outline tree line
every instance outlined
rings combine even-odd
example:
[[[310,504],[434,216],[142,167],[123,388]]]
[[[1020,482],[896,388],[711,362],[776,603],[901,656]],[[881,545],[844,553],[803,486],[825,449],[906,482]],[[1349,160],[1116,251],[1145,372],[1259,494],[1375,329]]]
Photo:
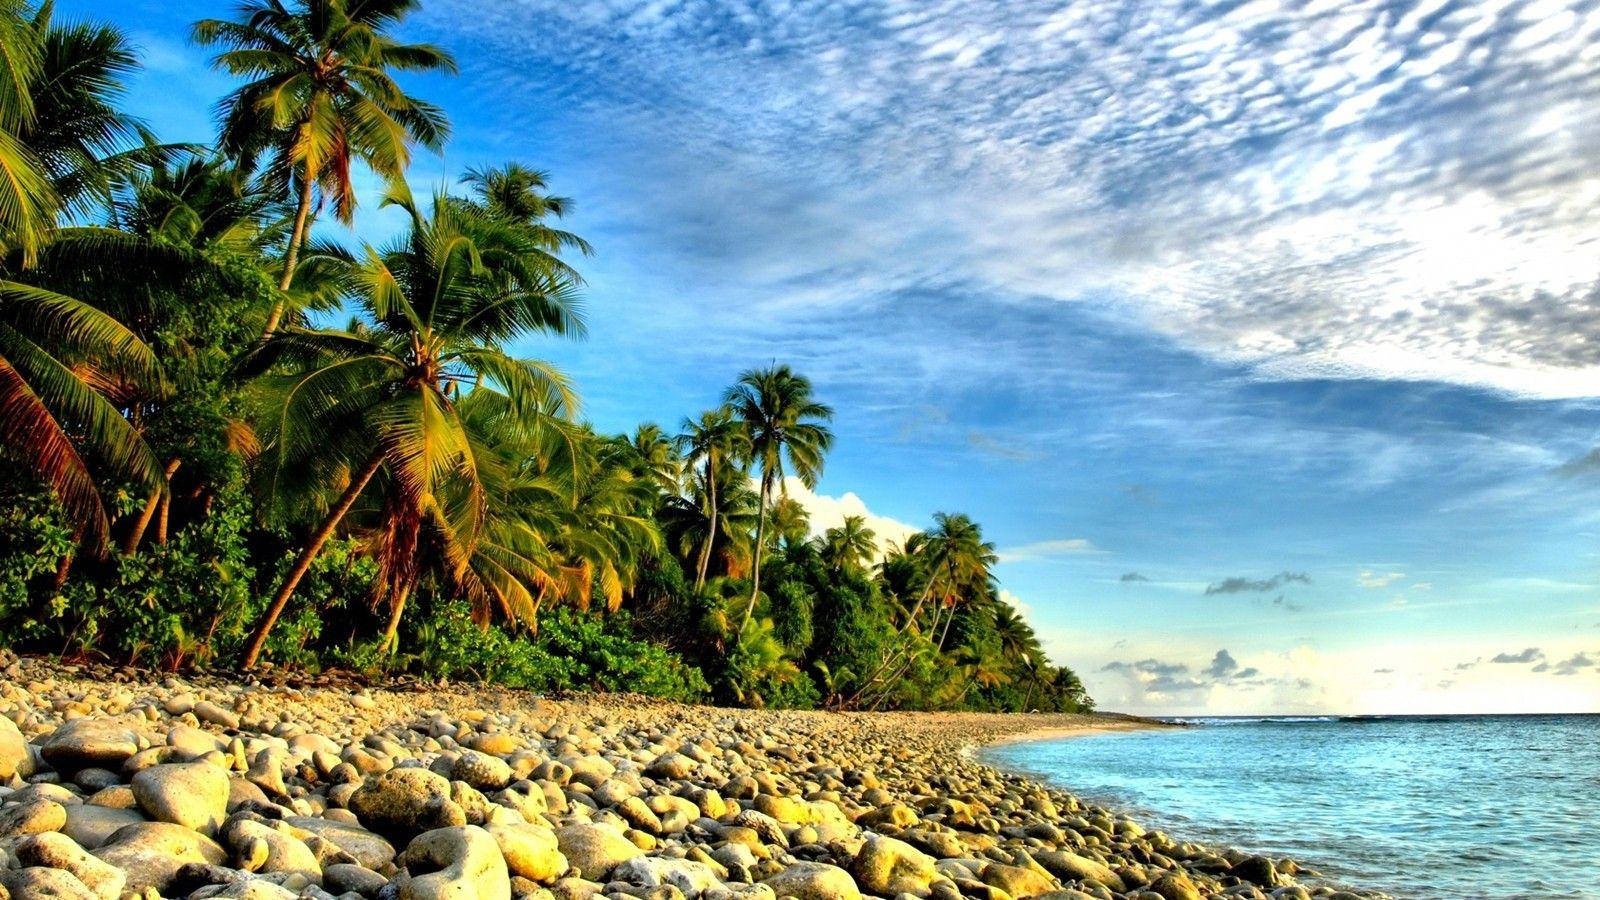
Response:
[[[584,336],[579,265],[591,246],[561,225],[574,201],[553,193],[547,173],[516,162],[470,171],[456,187],[417,197],[404,179],[414,151],[442,149],[450,132],[444,111],[402,89],[397,74],[455,71],[448,51],[394,36],[417,0],[247,0],[232,18],[196,22],[191,35],[239,85],[217,104],[218,135],[210,147],[166,143],[118,104],[139,60],[126,35],[106,23],[60,21],[50,6],[0,0],[0,564],[0,636],[19,649],[156,667],[324,668],[482,679],[541,690],[600,688],[759,706],[1088,710],[1093,706],[1071,669],[1051,663],[1028,623],[999,597],[994,548],[966,515],[937,513],[930,528],[890,547],[854,516],[815,535],[786,481],[816,486],[833,443],[832,414],[803,375],[779,364],[747,371],[709,409],[666,430],[652,423],[612,436],[578,420],[575,387],[556,366],[508,350],[541,335]],[[350,221],[361,201],[402,210],[407,224],[390,242],[349,248],[317,224]],[[358,197],[353,173],[363,166],[382,178],[382,197]]]

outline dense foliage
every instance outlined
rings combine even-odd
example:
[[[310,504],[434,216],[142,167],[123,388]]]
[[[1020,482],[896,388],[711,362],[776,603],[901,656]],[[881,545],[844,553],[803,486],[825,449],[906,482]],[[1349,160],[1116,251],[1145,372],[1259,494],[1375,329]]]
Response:
[[[506,352],[540,334],[582,335],[576,262],[591,248],[559,224],[573,202],[550,193],[546,174],[515,163],[468,173],[459,190],[416,199],[403,179],[413,148],[439,149],[449,133],[443,111],[402,91],[394,73],[454,69],[446,51],[391,38],[416,0],[247,2],[238,19],[198,22],[194,35],[241,84],[221,101],[215,149],[164,145],[116,105],[136,59],[123,35],[106,25],[53,22],[49,9],[0,0],[0,305],[0,636],[19,649],[167,668],[275,665],[488,680],[526,689],[636,691],[681,700],[792,707],[1083,710],[1091,704],[1071,669],[1050,663],[1029,625],[999,598],[993,548],[967,516],[939,513],[928,530],[892,547],[856,517],[814,533],[785,479],[816,485],[835,437],[809,379],[780,364],[747,372],[709,409],[669,433],[650,423],[618,437],[573,420],[574,388],[554,366]],[[382,247],[342,247],[316,231],[320,215],[348,222],[357,200],[351,166],[366,167],[388,184],[379,202],[405,210],[410,227]]]

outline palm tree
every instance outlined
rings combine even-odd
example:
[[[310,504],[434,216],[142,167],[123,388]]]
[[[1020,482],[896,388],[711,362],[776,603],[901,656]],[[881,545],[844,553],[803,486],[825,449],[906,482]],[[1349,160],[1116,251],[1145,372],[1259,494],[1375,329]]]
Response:
[[[675,491],[680,481],[683,463],[678,454],[676,441],[666,436],[660,427],[652,421],[638,425],[628,445],[632,456],[632,468],[635,475],[649,483],[658,492],[664,494]]]
[[[704,585],[718,526],[718,502],[719,474],[724,468],[744,458],[748,453],[748,435],[735,418],[732,407],[726,406],[703,412],[698,420],[684,419],[680,427],[681,432],[677,439],[677,448],[687,466],[700,466],[704,497],[703,506],[706,518],[706,533],[697,560],[694,587],[698,592]]]
[[[575,402],[563,376],[545,363],[509,357],[499,345],[529,331],[568,332],[577,325],[569,303],[572,283],[532,261],[526,236],[436,197],[429,219],[407,198],[391,198],[411,215],[411,231],[383,252],[367,247],[364,261],[347,273],[348,297],[373,324],[358,332],[285,327],[249,355],[246,371],[264,371],[275,364],[289,372],[261,378],[266,438],[259,471],[268,496],[281,507],[296,502],[292,485],[342,485],[337,500],[329,507],[282,582],[246,650],[243,665],[251,668],[302,576],[381,467],[403,500],[400,510],[418,524],[441,530],[460,569],[483,532],[489,498],[477,470],[472,438],[456,405],[464,393],[489,389],[504,394],[516,418],[531,424],[550,414],[571,411]]]
[[[470,168],[463,180],[471,187],[474,199],[489,215],[525,225],[536,233],[538,242],[554,263],[564,265],[555,254],[565,250],[575,250],[586,256],[593,254],[592,247],[582,238],[568,231],[552,227],[547,220],[560,219],[571,213],[575,205],[573,199],[549,194],[548,172],[528,168],[516,163],[510,163],[497,168]],[[578,274],[569,270],[573,278]]]
[[[6,0],[0,4],[0,50],[5,66],[0,78],[0,250],[6,253],[0,279],[0,443],[51,488],[83,542],[96,553],[105,547],[110,523],[84,453],[100,461],[112,474],[154,487],[163,484],[162,468],[110,396],[122,390],[159,391],[159,366],[149,347],[117,319],[86,303],[22,280],[48,244],[66,252],[69,237],[77,239],[75,250],[97,240],[102,253],[115,249],[115,238],[89,230],[65,232],[56,228],[58,217],[78,209],[84,197],[104,187],[128,138],[138,132],[137,123],[115,112],[112,104],[133,61],[120,32],[104,26],[54,26],[48,5],[30,18],[23,3]]]
[[[900,632],[903,639],[918,621],[918,616],[926,602],[938,593],[941,598],[927,632],[930,637],[937,633],[942,610],[948,609],[950,618],[944,622],[947,631],[962,595],[988,589],[990,579],[989,568],[999,561],[994,545],[983,540],[980,527],[965,514],[935,513],[935,528],[914,535],[907,540],[903,555],[918,558],[920,563],[908,567],[922,574],[924,587],[902,625]],[[896,649],[884,657],[851,699],[856,701],[887,675],[885,690],[892,686],[910,665],[914,641],[901,640]],[[939,635],[935,643],[938,648],[943,645],[943,635]]]
[[[744,426],[749,440],[751,461],[759,467],[758,516],[749,598],[739,626],[752,617],[760,590],[760,567],[765,538],[768,508],[774,488],[784,476],[787,467],[806,487],[814,487],[821,475],[826,451],[832,446],[833,434],[824,423],[834,415],[831,408],[814,400],[810,380],[793,372],[787,365],[743,372],[737,383],[726,392],[725,399]]]
[[[846,516],[840,527],[827,529],[819,540],[819,551],[824,561],[837,570],[846,571],[857,571],[878,551],[874,533],[865,526],[865,518],[861,516]]]
[[[421,4],[415,0],[243,0],[235,20],[205,19],[192,26],[196,42],[223,48],[213,60],[214,67],[249,80],[224,98],[219,107],[221,150],[251,166],[264,153],[279,184],[299,187],[293,224],[285,252],[279,291],[288,292],[308,230],[308,219],[317,193],[330,202],[339,221],[351,222],[356,205],[351,166],[358,161],[392,182],[403,177],[414,144],[436,151],[442,148],[450,130],[441,109],[406,94],[392,78],[392,72],[456,71],[450,54],[431,45],[398,43],[389,33]],[[266,334],[278,329],[285,309],[281,299],[268,318]]]

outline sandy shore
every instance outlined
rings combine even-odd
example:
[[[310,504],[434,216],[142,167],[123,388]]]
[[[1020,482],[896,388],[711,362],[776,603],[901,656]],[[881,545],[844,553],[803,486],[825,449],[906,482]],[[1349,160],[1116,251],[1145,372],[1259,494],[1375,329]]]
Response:
[[[380,690],[337,683],[240,683],[228,679],[164,677],[106,667],[64,667],[0,656],[0,884],[11,896],[324,898],[386,900],[461,897],[549,900],[1023,900],[1193,900],[1204,897],[1352,900],[1377,893],[1341,891],[1312,880],[1294,863],[1189,843],[1022,776],[983,765],[971,752],[984,744],[1166,726],[1130,717],[731,710],[601,694],[555,699],[494,688],[414,683]]]

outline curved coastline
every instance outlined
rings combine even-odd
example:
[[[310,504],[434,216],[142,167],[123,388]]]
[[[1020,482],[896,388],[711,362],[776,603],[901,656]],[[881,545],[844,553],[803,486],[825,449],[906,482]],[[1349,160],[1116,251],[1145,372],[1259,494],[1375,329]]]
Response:
[[[435,832],[441,815],[462,817],[456,829],[520,821],[565,854],[468,892],[546,900],[850,900],[910,895],[931,900],[1114,900],[1377,898],[1383,894],[1298,883],[1296,864],[1175,839],[1036,779],[974,758],[981,746],[1174,726],[1125,716],[769,711],[679,705],[623,695],[583,695],[554,699],[500,688],[422,683],[370,689],[331,680],[282,684],[152,675],[108,666],[65,666],[24,659],[7,667],[0,683],[0,714],[20,726],[28,780],[53,786],[0,793],[0,815],[53,794],[68,807],[123,793],[134,772],[214,765],[247,801],[228,800],[206,870],[142,865],[127,870],[129,879],[196,877],[248,880],[280,877],[230,853],[228,842],[271,821],[298,823],[282,835],[325,848],[303,830],[362,824],[384,833],[397,852]],[[424,854],[400,852],[362,868],[299,872],[305,888],[330,877],[364,879],[373,896],[434,875],[407,865]],[[96,759],[92,792],[76,773],[74,739],[103,727],[127,742],[120,760]],[[441,780],[450,799],[377,795],[413,766]],[[120,816],[171,822],[145,786]],[[676,882],[661,873],[695,860],[696,881]],[[110,860],[133,857],[98,846],[84,846]],[[597,847],[639,863],[594,856]],[[507,864],[532,866],[506,849]],[[77,833],[88,844],[108,836]]]

